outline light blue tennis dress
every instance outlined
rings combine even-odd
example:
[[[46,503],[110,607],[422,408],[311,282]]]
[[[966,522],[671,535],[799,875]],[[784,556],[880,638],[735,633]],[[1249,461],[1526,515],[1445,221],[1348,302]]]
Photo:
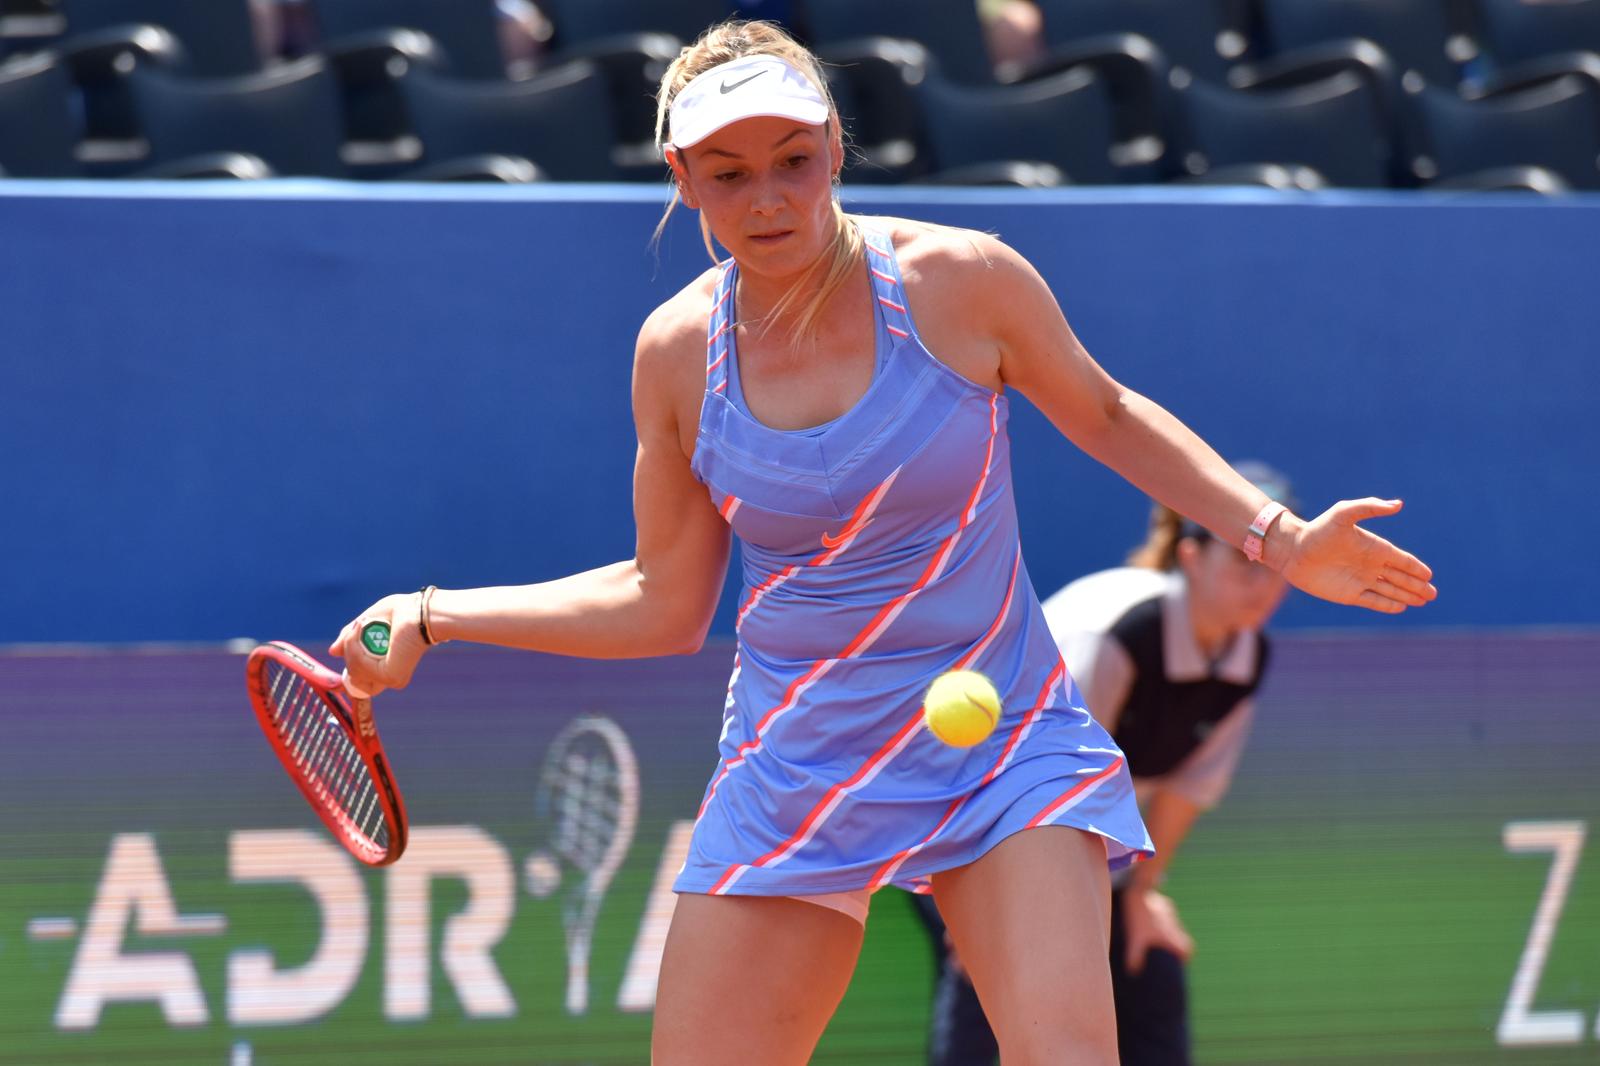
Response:
[[[737,644],[716,769],[704,794],[677,892],[814,896],[894,885],[925,891],[929,874],[968,863],[1019,829],[1046,824],[1069,825],[1104,836],[1113,870],[1152,853],[1120,750],[1088,713],[1062,662],[1021,557],[1009,466],[1006,398],[962,377],[932,356],[917,338],[888,233],[862,225],[876,310],[876,366],[872,384],[854,407],[833,422],[796,432],[771,429],[751,416],[740,389],[733,317],[737,265],[723,267],[710,320],[707,383],[692,466],[743,545],[743,582],[737,619]],[[962,667],[991,677],[1004,703],[1002,720],[989,739],[967,750],[945,746],[922,725],[922,697],[937,675]]]

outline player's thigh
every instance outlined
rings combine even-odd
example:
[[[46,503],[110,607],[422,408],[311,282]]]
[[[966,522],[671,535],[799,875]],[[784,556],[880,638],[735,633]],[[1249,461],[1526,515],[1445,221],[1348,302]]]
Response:
[[[1110,901],[1105,846],[1100,837],[1071,828],[1050,826],[1025,830],[1009,837],[970,865],[934,875],[934,892],[962,963],[973,981],[1007,1066],[1028,1066],[1032,1064],[1113,1066],[1117,1063],[1115,1016],[1108,959]]]
[[[784,897],[716,896],[685,893],[678,897],[663,956],[654,1017],[652,1059],[654,1066],[714,1066],[757,1063],[773,1066],[805,1063],[847,988],[863,938],[863,927],[851,917],[826,907]]]

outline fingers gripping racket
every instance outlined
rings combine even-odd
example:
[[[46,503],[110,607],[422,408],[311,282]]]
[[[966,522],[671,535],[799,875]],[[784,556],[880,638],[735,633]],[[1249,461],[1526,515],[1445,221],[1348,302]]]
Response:
[[[548,840],[530,863],[530,872],[558,861],[578,873],[564,894],[562,909],[568,964],[566,1011],[579,1016],[587,1012],[589,995],[588,966],[593,932],[602,899],[634,840],[639,804],[639,777],[636,757],[624,731],[610,719],[597,715],[581,715],[566,726],[550,744],[535,799],[537,820]],[[559,868],[547,871],[559,878]]]
[[[283,642],[273,642],[254,648],[247,660],[247,686],[257,719],[288,774],[337,840],[358,860],[372,866],[388,865],[400,857],[407,843],[407,823],[402,798],[391,772],[372,717],[371,701],[347,681],[298,648]],[[362,644],[375,656],[388,653],[389,625],[374,621],[361,629]]]

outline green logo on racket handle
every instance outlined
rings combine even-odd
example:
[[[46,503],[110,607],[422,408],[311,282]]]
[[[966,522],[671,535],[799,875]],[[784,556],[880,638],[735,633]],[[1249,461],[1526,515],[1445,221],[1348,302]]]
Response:
[[[372,621],[363,626],[360,634],[362,643],[367,650],[375,656],[385,656],[389,650],[391,630],[388,623],[380,621]]]

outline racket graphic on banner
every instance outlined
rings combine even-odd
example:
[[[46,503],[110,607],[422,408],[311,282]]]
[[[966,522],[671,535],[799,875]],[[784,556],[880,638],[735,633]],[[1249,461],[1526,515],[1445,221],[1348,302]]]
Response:
[[[371,701],[339,675],[295,646],[275,641],[256,647],[247,658],[247,687],[256,717],[286,771],[335,838],[358,860],[373,867],[390,864],[402,855],[407,841],[407,824],[402,797],[392,775],[372,717]],[[366,648],[376,655],[387,654],[390,628],[384,622],[369,622],[360,634]]]
[[[536,799],[536,816],[546,843],[527,860],[528,888],[536,895],[549,895],[568,869],[574,873],[561,901],[568,965],[566,1011],[579,1016],[588,1010],[588,965],[594,927],[603,897],[632,844],[638,816],[639,780],[636,756],[624,732],[610,718],[583,714],[564,727],[551,743],[541,773]]]

